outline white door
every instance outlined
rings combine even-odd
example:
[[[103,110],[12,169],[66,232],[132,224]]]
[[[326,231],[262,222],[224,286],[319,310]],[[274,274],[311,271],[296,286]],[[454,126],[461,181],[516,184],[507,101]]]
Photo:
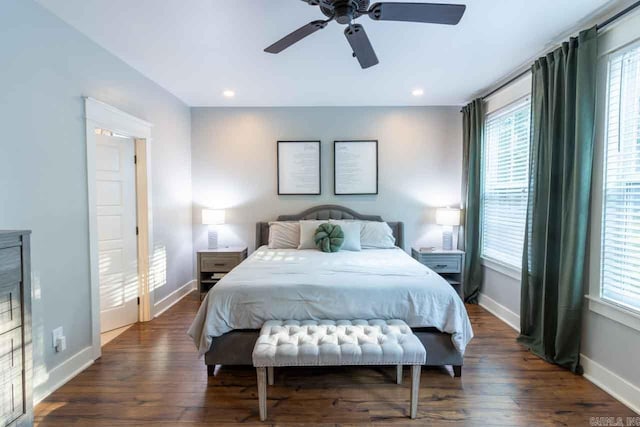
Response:
[[[109,331],[138,321],[138,284],[135,183],[134,144],[133,139],[102,135],[96,135],[96,192],[99,264],[101,332]]]

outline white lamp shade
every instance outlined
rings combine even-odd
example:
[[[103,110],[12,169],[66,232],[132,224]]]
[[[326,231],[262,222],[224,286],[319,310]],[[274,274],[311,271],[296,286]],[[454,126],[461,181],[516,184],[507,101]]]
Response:
[[[209,225],[220,225],[225,223],[225,211],[222,209],[202,209],[202,224]]]
[[[452,226],[456,226],[460,225],[460,209],[446,208],[438,208],[436,211],[436,223],[440,225]]]

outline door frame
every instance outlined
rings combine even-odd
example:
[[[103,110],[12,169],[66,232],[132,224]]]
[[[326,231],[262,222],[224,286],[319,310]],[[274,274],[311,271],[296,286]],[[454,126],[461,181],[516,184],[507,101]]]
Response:
[[[92,352],[95,360],[101,356],[100,325],[100,293],[96,193],[96,128],[108,130],[134,139],[134,150],[136,158],[135,172],[136,216],[138,230],[137,243],[138,283],[138,293],[140,300],[138,312],[138,321],[150,321],[153,293],[151,288],[150,251],[153,246],[151,197],[151,172],[150,157],[152,124],[90,97],[85,97],[86,146],[87,162],[87,179],[89,226],[90,284],[92,328]]]

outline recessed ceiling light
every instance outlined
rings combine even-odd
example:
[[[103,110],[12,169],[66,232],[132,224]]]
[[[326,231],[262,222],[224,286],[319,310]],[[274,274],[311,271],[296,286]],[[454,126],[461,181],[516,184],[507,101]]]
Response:
[[[411,92],[413,96],[419,97],[417,96],[422,96],[424,93],[423,89],[417,88]]]
[[[224,90],[223,92],[223,96],[227,98],[233,98],[235,96],[235,92],[232,90]]]

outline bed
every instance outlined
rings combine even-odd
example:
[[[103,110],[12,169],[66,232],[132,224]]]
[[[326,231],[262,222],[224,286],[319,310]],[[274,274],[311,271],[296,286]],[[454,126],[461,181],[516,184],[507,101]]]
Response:
[[[396,249],[367,249],[359,252],[341,251],[330,255],[316,250],[272,249],[267,248],[269,224],[260,222],[256,229],[256,251],[218,283],[205,297],[189,332],[212,375],[215,365],[252,365],[251,354],[262,323],[272,319],[348,319],[399,318],[406,321],[427,349],[427,365],[437,366],[452,365],[455,377],[461,376],[464,351],[473,334],[464,304],[449,284],[438,275],[413,259],[403,249],[403,226],[401,222],[388,222],[396,239]],[[297,215],[281,215],[278,221],[295,221],[303,219],[350,219],[368,221],[383,221],[379,216],[363,215],[342,206],[326,205],[309,209]]]

